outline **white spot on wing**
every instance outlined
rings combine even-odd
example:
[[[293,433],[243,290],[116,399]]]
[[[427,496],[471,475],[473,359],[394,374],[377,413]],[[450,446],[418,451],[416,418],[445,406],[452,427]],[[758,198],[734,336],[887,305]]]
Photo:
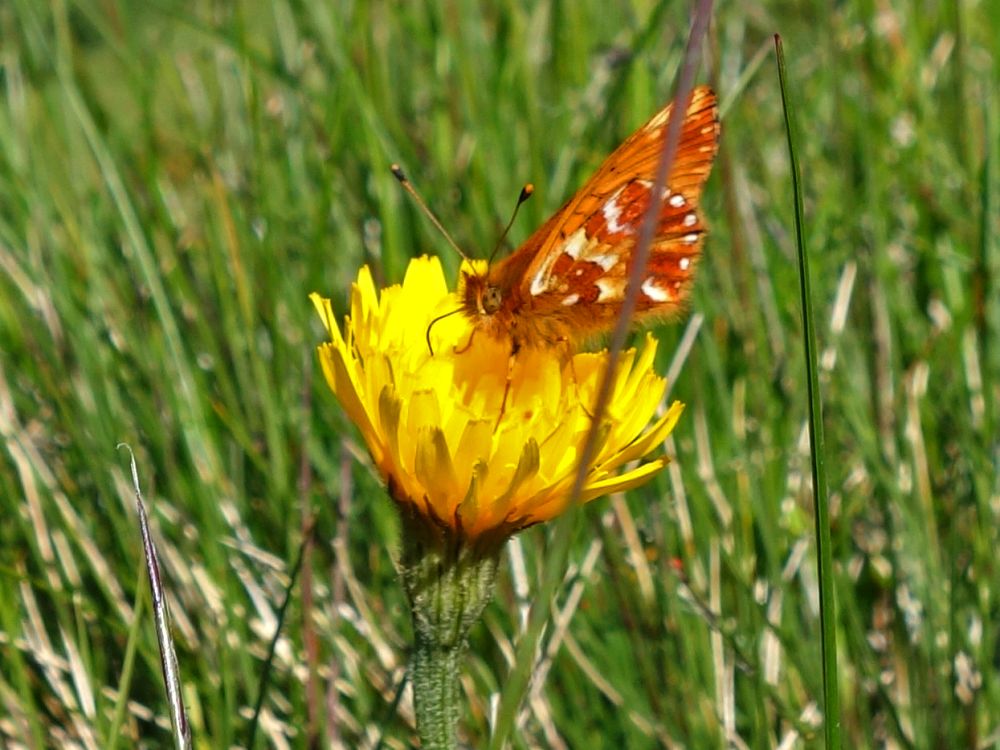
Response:
[[[587,244],[587,238],[582,226],[565,240],[562,250],[575,260],[579,258],[581,253]]]
[[[694,226],[697,222],[697,217],[694,212],[686,214],[683,221],[685,227],[689,227]]]
[[[543,293],[547,287],[546,276],[544,272],[545,269],[541,269],[533,276],[529,291],[533,296],[537,296]]]
[[[559,257],[559,253],[549,253],[545,258],[543,263],[533,276],[529,289],[531,295],[537,296],[543,293],[549,289],[551,279],[549,273],[554,262]]]
[[[679,208],[685,205],[685,198],[680,193],[676,193],[671,195],[669,199],[669,204],[675,208]]]
[[[690,263],[690,259],[686,257],[680,259],[679,264],[680,269],[685,271],[689,269]]]
[[[627,225],[623,225],[618,222],[621,215],[622,209],[618,202],[618,198],[621,192],[621,188],[609,200],[605,202],[601,209],[609,232],[612,233],[619,233],[628,228]]]
[[[580,295],[576,293],[572,293],[574,294],[567,295],[561,302],[562,305],[567,306],[571,306],[577,303],[580,299]]]
[[[546,253],[545,260],[532,277],[529,291],[531,295],[537,296],[553,289],[551,273],[552,266],[560,256],[560,252]],[[564,240],[561,246],[561,252],[565,253],[575,260],[586,250],[588,242],[584,228],[582,226]]]
[[[618,255],[605,253],[598,253],[591,255],[586,255],[583,259],[595,263],[601,267],[604,272],[608,272],[618,263],[619,257]]]
[[[619,299],[621,296],[620,284],[606,279],[597,279],[595,283],[599,291],[597,302],[603,302],[608,300]]]
[[[652,277],[643,282],[640,290],[651,300],[655,302],[665,302],[671,299],[671,295],[669,291],[662,288],[656,285]]]
[[[684,236],[684,241],[688,244],[695,244],[698,240],[700,235],[697,233],[690,233]]]

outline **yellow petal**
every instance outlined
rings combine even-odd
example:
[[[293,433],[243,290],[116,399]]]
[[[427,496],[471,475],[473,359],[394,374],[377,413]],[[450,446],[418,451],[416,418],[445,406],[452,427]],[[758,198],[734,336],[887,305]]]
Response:
[[[330,301],[313,294],[311,299],[331,338],[318,349],[324,376],[350,419],[356,423],[395,500],[471,538],[509,534],[524,526],[552,518],[566,509],[583,444],[591,427],[590,413],[607,366],[607,352],[582,353],[569,357],[565,347],[512,352],[511,342],[473,331],[472,321],[464,314],[445,315],[461,308],[457,295],[449,293],[438,258],[418,258],[410,263],[402,284],[377,291],[369,269],[363,267],[351,289],[350,314],[338,328]],[[659,420],[654,417],[665,383],[653,370],[657,342],[648,335],[641,351],[625,351],[616,365],[612,389],[613,399],[599,429],[598,450],[588,469],[581,502],[644,483],[665,465],[666,458],[648,459],[675,425],[682,407],[675,403]],[[485,272],[485,264],[463,265],[463,273]],[[624,468],[634,461],[645,461],[635,468]],[[506,412],[499,413],[506,397]]]

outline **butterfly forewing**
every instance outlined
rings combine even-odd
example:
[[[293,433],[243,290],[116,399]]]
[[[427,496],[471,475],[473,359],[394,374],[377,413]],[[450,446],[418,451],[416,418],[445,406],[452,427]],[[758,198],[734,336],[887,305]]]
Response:
[[[671,109],[668,105],[625,141],[570,200],[513,254],[489,270],[489,281],[504,294],[500,317],[511,325],[510,336],[519,345],[538,346],[582,338],[612,326],[625,295],[631,256],[648,206]],[[717,151],[719,128],[715,94],[705,86],[694,90],[687,110],[676,155],[672,165],[638,299],[638,317],[665,316],[679,309],[686,300],[705,231],[699,208],[701,193]]]

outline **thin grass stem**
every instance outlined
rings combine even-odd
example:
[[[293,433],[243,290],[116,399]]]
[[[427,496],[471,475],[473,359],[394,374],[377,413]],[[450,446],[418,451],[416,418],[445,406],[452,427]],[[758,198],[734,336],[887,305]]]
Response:
[[[824,706],[824,733],[826,749],[835,750],[841,747],[839,699],[837,668],[836,615],[831,535],[830,527],[821,396],[818,381],[818,357],[804,224],[802,192],[795,140],[798,131],[786,76],[785,60],[780,35],[775,35],[779,79],[786,127],[795,209],[795,234],[799,271],[807,384],[809,425],[819,586]]]

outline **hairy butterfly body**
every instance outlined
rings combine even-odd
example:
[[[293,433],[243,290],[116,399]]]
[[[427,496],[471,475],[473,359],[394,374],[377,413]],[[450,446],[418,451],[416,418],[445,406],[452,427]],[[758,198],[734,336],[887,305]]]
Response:
[[[490,266],[483,274],[463,272],[459,292],[463,313],[472,321],[474,330],[501,341],[510,341],[512,354],[522,348],[541,348],[575,343],[613,328],[625,296],[633,251],[648,207],[671,110],[669,104],[621,144],[575,195],[510,256]],[[693,90],[684,119],[677,152],[669,173],[650,250],[649,259],[637,299],[636,321],[668,317],[682,309],[688,296],[706,230],[699,208],[701,194],[717,152],[720,129],[716,96],[705,86]]]

